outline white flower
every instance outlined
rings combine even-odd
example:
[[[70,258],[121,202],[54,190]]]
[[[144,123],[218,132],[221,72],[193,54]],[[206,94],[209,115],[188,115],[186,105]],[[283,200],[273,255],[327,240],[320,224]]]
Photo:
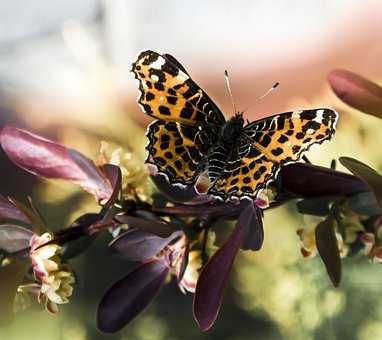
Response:
[[[49,233],[45,233],[41,236],[35,235],[30,239],[30,256],[34,275],[36,283],[19,286],[18,293],[32,293],[37,294],[39,302],[45,305],[46,309],[55,314],[58,310],[57,304],[63,304],[68,303],[68,299],[72,294],[73,289],[71,285],[75,282],[73,274],[69,266],[62,264],[60,256],[61,247],[55,243],[44,245],[52,240],[52,235]]]

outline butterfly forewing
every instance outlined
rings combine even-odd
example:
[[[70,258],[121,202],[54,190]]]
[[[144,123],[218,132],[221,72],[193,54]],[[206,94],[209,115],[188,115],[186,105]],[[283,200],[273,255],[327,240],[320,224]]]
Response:
[[[151,116],[166,121],[174,121],[188,125],[201,125],[206,123],[218,126],[221,126],[225,121],[223,114],[199,86],[195,84],[188,74],[184,72],[184,67],[180,68],[175,58],[167,56],[167,58],[153,51],[144,51],[139,55],[137,60],[132,67],[132,71],[139,82],[140,95],[139,102],[146,113]]]
[[[319,144],[326,140],[329,140],[334,134],[338,116],[336,112],[328,109],[316,109],[314,110],[308,110],[289,112],[283,113],[254,122],[245,127],[246,134],[251,140],[252,144],[270,160],[281,165],[293,161],[297,161],[302,155],[306,151],[314,144]]]

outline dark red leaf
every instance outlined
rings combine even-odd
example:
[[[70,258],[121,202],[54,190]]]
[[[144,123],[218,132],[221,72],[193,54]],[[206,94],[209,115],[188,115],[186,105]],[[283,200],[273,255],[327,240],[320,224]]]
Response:
[[[118,331],[135,318],[138,314],[144,310],[158,293],[163,284],[168,273],[169,269],[163,259],[159,259],[141,265],[110,287],[103,297],[99,305],[97,313],[97,325],[100,330],[107,333],[112,333]]]
[[[24,213],[12,202],[8,199],[0,195],[0,219],[10,219],[18,221],[20,221],[26,224],[30,224],[30,221]]]
[[[300,197],[307,198],[312,198],[326,196],[342,196],[350,195],[361,192],[369,191],[368,186],[361,180],[355,176],[354,176],[330,169],[324,167],[301,163],[294,163],[282,167],[279,174],[281,181],[282,188]]]
[[[22,227],[15,225],[0,225],[0,249],[2,249],[9,253],[16,252],[22,249],[29,247],[29,241],[33,235],[32,231]]]
[[[78,218],[67,228],[55,233],[52,243],[63,245],[62,258],[66,260],[73,258],[81,254],[87,250],[93,243],[97,239],[98,233],[91,234],[90,236],[88,231],[91,226],[96,223],[102,219],[102,215],[94,213],[88,213],[83,215]]]
[[[325,266],[330,279],[335,287],[338,287],[341,279],[341,261],[338,247],[337,238],[335,233],[336,227],[336,222],[334,218],[329,217],[329,218],[322,222],[318,224],[315,230],[316,242],[317,248],[321,258]]]
[[[357,194],[350,197],[347,201],[348,207],[355,212],[360,215],[369,216],[382,216],[382,208],[379,204],[374,194],[371,190],[370,192],[366,192]]]
[[[136,229],[132,229],[127,231],[119,236],[110,243],[110,248],[118,252],[125,258],[131,261],[140,261],[142,262],[150,259],[159,253],[164,247],[177,238],[181,237],[184,233],[181,231],[177,231],[173,233],[169,237],[165,238],[160,237],[144,231]]]
[[[0,295],[0,324],[4,324],[8,323],[12,320],[13,316],[13,307],[15,295],[18,287],[21,283],[30,265],[29,261],[25,260],[12,263],[8,265],[0,267],[0,280],[1,284]]]
[[[26,216],[33,230],[36,234],[41,234],[47,231],[47,227],[42,219],[41,215],[35,210],[33,206],[29,207],[18,201],[12,198],[9,198],[10,202],[21,212]]]
[[[193,308],[194,317],[197,322],[200,329],[205,331],[211,328],[217,317],[222,303],[224,289],[227,281],[236,255],[243,243],[247,230],[247,225],[242,218],[240,223],[237,223],[234,230],[224,245],[212,256],[203,269],[198,280],[194,297]]]
[[[232,203],[228,203],[214,202],[213,204],[195,205],[176,205],[172,207],[153,207],[153,212],[156,212],[164,214],[182,216],[203,216],[207,215],[215,217],[227,218],[232,217],[238,216],[239,212],[242,211],[243,203],[238,204]]]
[[[263,225],[262,222],[260,209],[256,206],[252,200],[248,201],[247,208],[243,209],[237,221],[237,224],[243,224],[243,226],[246,230],[246,234],[243,243],[241,247],[244,250],[251,250],[256,251],[261,249],[263,243],[264,237]]]
[[[367,165],[355,159],[348,157],[340,157],[339,162],[349,170],[355,175],[362,179],[367,185],[374,193],[381,207],[382,207],[382,176],[373,169]]]
[[[121,171],[119,167],[111,164],[106,164],[103,166],[103,170],[106,176],[111,184],[113,191],[109,199],[103,206],[108,207],[114,204],[117,199],[121,189],[122,175]]]
[[[343,69],[337,69],[328,74],[328,80],[335,94],[345,103],[359,110],[382,119],[382,87],[359,75]]]
[[[8,156],[16,165],[33,174],[39,176],[54,179],[61,179],[70,181],[79,185],[85,190],[91,193],[100,201],[109,199],[112,193],[112,188],[109,181],[99,170],[93,162],[80,153],[72,149],[68,149],[61,145],[24,130],[18,129],[11,126],[5,126],[0,134],[0,142],[3,149]]]
[[[164,223],[153,220],[149,220],[142,218],[133,216],[125,215],[118,215],[114,217],[117,221],[124,224],[128,224],[130,228],[138,229],[158,236],[164,238],[170,237],[174,231],[179,229],[178,225],[168,223]]]

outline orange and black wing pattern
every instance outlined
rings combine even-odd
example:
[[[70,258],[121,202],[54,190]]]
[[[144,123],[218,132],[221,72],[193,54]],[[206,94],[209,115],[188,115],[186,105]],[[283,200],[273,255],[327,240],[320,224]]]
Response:
[[[260,152],[253,147],[251,147],[249,152],[246,157],[236,159],[231,161],[221,176],[216,181],[213,187],[209,191],[213,196],[226,201],[234,199],[240,199],[245,197],[250,198],[255,198],[259,190],[265,187],[266,183],[277,173],[278,165],[268,159]]]
[[[296,111],[283,113],[261,120],[252,123],[244,127],[247,135],[252,140],[252,145],[258,149],[268,159],[280,165],[299,160],[303,153],[309,149],[313,144],[320,144],[325,141],[331,139],[335,132],[338,115],[335,111],[323,108],[321,109]]]
[[[169,55],[161,55],[155,52],[149,50],[141,53],[132,66],[132,71],[139,82],[140,97],[138,101],[144,112],[153,117],[159,119],[166,121],[173,121],[187,125],[198,126],[206,123],[218,126],[221,126],[225,121],[224,116],[219,109],[207,95],[190,77],[182,66],[177,62],[175,58]]]
[[[194,82],[181,64],[173,56],[166,54],[162,55],[149,50],[141,53],[132,66],[132,71],[139,83],[140,96],[138,101],[144,112],[157,119],[148,126],[147,136],[150,142],[147,146],[148,156],[146,162],[155,165],[159,172],[165,175],[170,183],[188,186],[195,184],[199,176],[207,170],[210,181],[209,193],[223,200],[247,198],[255,198],[259,190],[265,187],[268,182],[274,178],[282,165],[299,160],[305,151],[315,144],[320,144],[334,135],[338,114],[327,108],[287,112],[236,127],[235,140],[226,141],[224,132],[235,127],[239,114],[227,122],[223,114],[202,89]]]
[[[289,112],[280,114],[251,123],[244,127],[245,132],[248,139],[243,145],[238,145],[239,152],[229,162],[225,170],[210,190],[210,193],[224,200],[229,200],[233,198],[256,198],[258,191],[266,186],[268,182],[274,178],[282,165],[298,161],[305,151],[315,144],[320,144],[334,135],[338,116],[336,112],[329,109],[318,109]],[[246,156],[240,157],[240,153]]]
[[[161,120],[157,120],[149,125],[147,132],[149,143],[146,148],[148,152],[148,156],[145,162],[155,165],[158,171],[166,176],[170,183],[176,184],[180,184],[184,186],[192,185],[196,180],[198,165],[203,156],[191,140],[186,139],[181,133],[179,124],[172,122],[166,122]]]

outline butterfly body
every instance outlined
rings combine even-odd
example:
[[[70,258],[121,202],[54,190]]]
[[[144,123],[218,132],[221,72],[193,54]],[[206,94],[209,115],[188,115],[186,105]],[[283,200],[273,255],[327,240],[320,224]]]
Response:
[[[148,128],[147,134],[149,141],[147,148],[148,156],[146,162],[155,165],[160,173],[164,174],[171,183],[186,186],[194,185],[201,174],[207,174],[210,181],[209,193],[220,199],[227,200],[246,197],[255,198],[259,190],[272,180],[281,166],[288,163],[298,161],[302,154],[314,144],[319,144],[331,138],[335,131],[337,114],[329,109],[318,109],[287,112],[245,124],[242,113],[237,113],[227,121],[223,114],[203,90],[193,82],[183,66],[173,57],[167,54],[161,55],[152,51],[144,51],[138,57],[131,70],[139,82],[140,95],[139,102],[144,112],[156,119]]]

